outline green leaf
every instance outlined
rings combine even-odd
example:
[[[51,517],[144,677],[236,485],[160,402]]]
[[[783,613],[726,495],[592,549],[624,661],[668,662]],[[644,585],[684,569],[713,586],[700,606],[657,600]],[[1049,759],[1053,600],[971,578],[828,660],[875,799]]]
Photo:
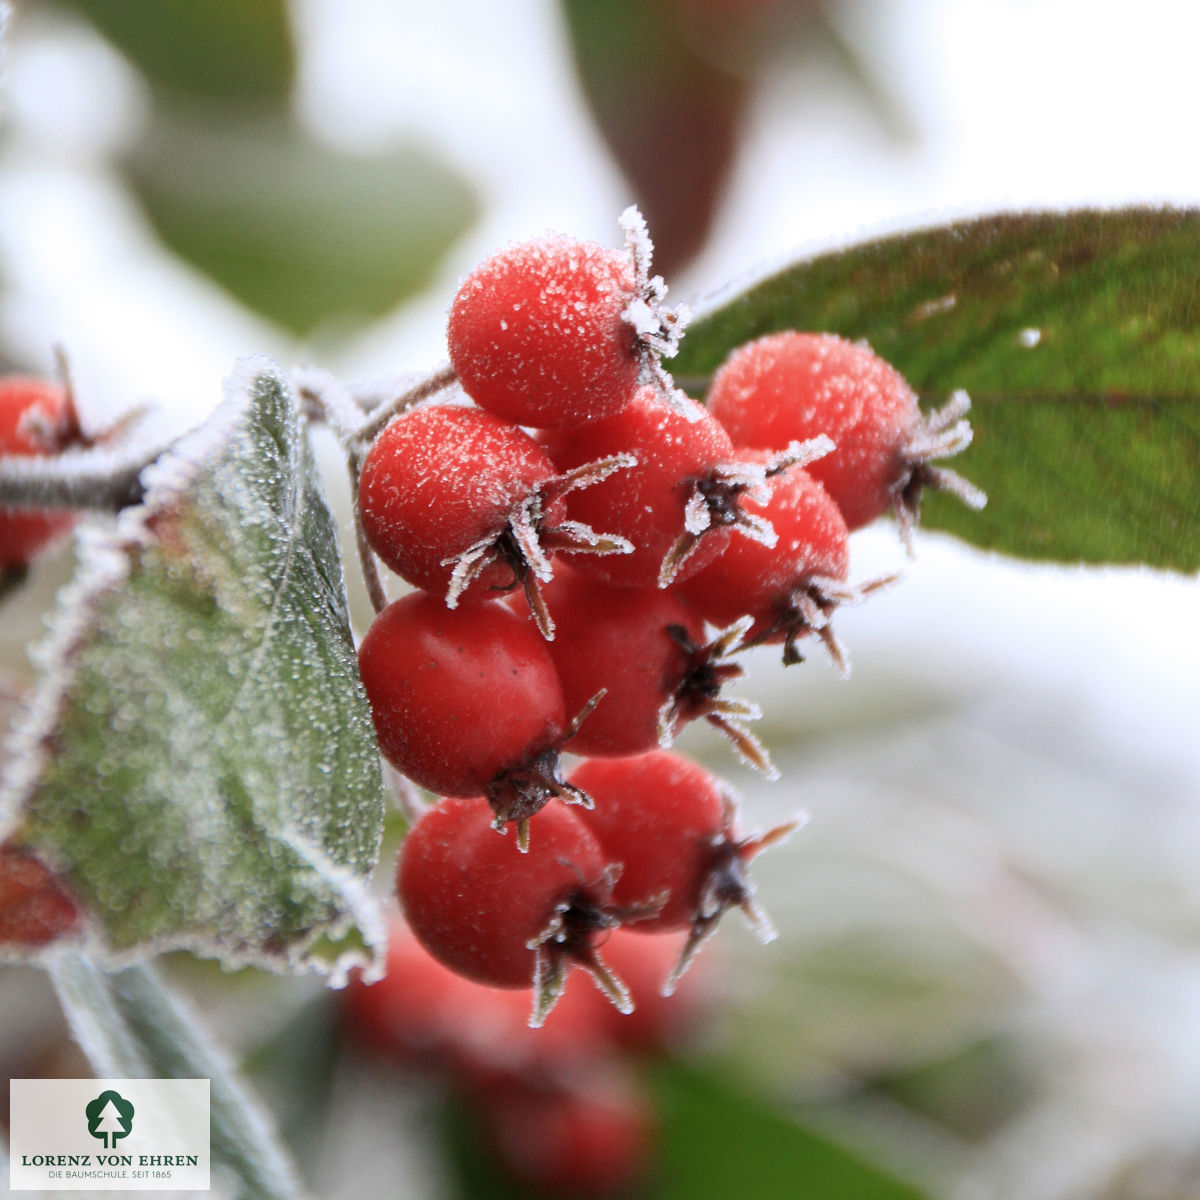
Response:
[[[377,156],[348,154],[320,145],[286,122],[233,120],[220,124],[161,116],[125,164],[135,190],[157,232],[171,250],[211,276],[244,304],[304,336],[323,323],[349,324],[380,317],[428,283],[439,261],[476,216],[475,195],[456,173],[431,152],[414,143]]]
[[[704,314],[689,330],[674,368],[683,386],[701,391],[725,355],[744,341],[782,329],[826,330],[861,339],[900,369],[929,405],[961,387],[972,395],[975,442],[953,465],[990,495],[987,509],[975,514],[945,495],[929,498],[922,521],[984,547],[1031,559],[1142,564],[1184,571],[1200,570],[1200,315],[1194,267],[1200,259],[1200,211],[1133,208],[1124,210],[1000,215],[878,240],[795,264]]]
[[[294,396],[276,368],[261,361],[240,366],[225,402],[199,431],[184,438],[145,473],[145,504],[123,512],[115,528],[91,528],[82,539],[80,573],[63,596],[45,645],[40,691],[17,738],[0,811],[12,814],[14,836],[63,873],[108,950],[144,954],[184,946],[225,962],[338,971],[380,943],[382,920],[365,886],[378,854],[384,806],[381,770],[348,624],[336,529],[324,498]]]
[[[144,964],[111,975],[76,955],[60,954],[51,961],[50,972],[71,1030],[99,1077],[124,1078],[206,1079],[210,1080],[211,1144],[215,1186],[232,1196],[253,1200],[301,1200],[303,1189],[268,1120],[224,1061],[200,1034],[196,1018],[182,1007],[154,970]]]
[[[808,1130],[783,1113],[727,1083],[718,1074],[679,1064],[666,1064],[655,1072],[657,1099],[662,1123],[661,1186],[654,1194],[661,1200],[724,1200],[737,1196],[752,1196],[759,1200],[795,1200],[799,1195],[814,1200],[922,1200],[925,1194],[818,1133]]]
[[[286,0],[149,0],[68,0],[71,6],[87,17],[108,40],[124,53],[153,86],[179,98],[267,104],[281,109],[289,97],[295,76],[295,53]]]

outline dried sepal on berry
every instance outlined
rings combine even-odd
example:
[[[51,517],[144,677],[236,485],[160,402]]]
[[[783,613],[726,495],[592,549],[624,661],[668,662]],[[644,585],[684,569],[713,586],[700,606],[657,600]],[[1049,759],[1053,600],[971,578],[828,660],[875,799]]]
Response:
[[[672,378],[662,365],[662,359],[675,357],[685,330],[693,315],[686,304],[668,306],[664,303],[668,288],[661,275],[650,275],[653,247],[645,220],[636,205],[623,210],[619,220],[634,269],[635,291],[622,316],[636,331],[640,385],[654,387],[665,401],[688,419],[694,419],[685,394],[677,388]]]
[[[921,497],[926,489],[946,491],[974,510],[981,510],[987,503],[986,494],[951,468],[934,465],[936,460],[958,455],[970,445],[974,434],[966,415],[970,409],[970,399],[967,391],[959,389],[953,392],[946,404],[917,421],[901,449],[902,471],[894,487],[894,509],[906,548],[912,553],[914,532],[919,519]]]
[[[592,903],[581,893],[557,904],[548,923],[528,945],[534,952],[534,1007],[529,1023],[532,1028],[540,1027],[564,990],[568,973],[575,966],[583,967],[616,1010],[626,1015],[634,1010],[631,994],[623,981],[613,973],[599,953],[595,938],[597,931],[614,931],[621,923],[621,918],[611,907]],[[609,863],[604,869],[604,890],[610,895],[620,869]]]
[[[765,944],[777,938],[777,931],[757,900],[755,890],[746,870],[748,863],[762,851],[787,839],[807,822],[807,816],[801,814],[762,833],[740,838],[734,832],[737,809],[736,795],[726,787],[723,794],[724,813],[720,832],[712,836],[710,843],[710,861],[684,946],[662,989],[664,996],[672,995],[705,941],[714,933],[721,918],[730,908],[737,907],[741,910],[748,926],[761,943]]]
[[[709,641],[697,642],[683,625],[667,625],[666,633],[686,655],[685,672],[673,694],[660,707],[657,720],[659,746],[669,748],[682,725],[692,720],[703,719],[721,732],[744,762],[772,780],[780,777],[766,748],[744,724],[748,721],[761,719],[761,709],[753,702],[723,694],[724,686],[745,674],[741,664],[730,661],[730,657],[741,649],[753,620],[744,618],[721,630]]]
[[[529,821],[552,797],[588,810],[593,807],[593,801],[586,793],[565,779],[561,771],[560,750],[565,744],[575,738],[581,727],[605,696],[605,689],[601,688],[577,711],[556,744],[534,755],[528,763],[507,770],[490,784],[485,793],[494,813],[493,827],[502,834],[508,822],[517,822],[517,847],[523,854],[529,850]]]
[[[776,454],[757,461],[751,458],[716,465],[691,482],[685,505],[684,529],[663,559],[657,584],[663,588],[671,586],[706,532],[717,528],[730,528],[769,549],[776,547],[777,535],[769,520],[744,505],[744,499],[764,499],[767,479],[793,466],[806,465],[833,450],[833,442],[823,434],[802,442],[794,441]]]

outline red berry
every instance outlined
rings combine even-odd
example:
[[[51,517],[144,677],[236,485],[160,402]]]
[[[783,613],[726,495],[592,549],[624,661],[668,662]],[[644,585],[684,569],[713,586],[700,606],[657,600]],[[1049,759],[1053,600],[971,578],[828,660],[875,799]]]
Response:
[[[78,422],[69,393],[60,386],[39,380],[13,376],[0,379],[0,455],[35,456],[56,454],[80,439]],[[0,510],[0,568],[23,567],[44,546],[74,524],[74,514],[62,511],[9,508]]]
[[[797,825],[793,821],[763,834],[740,839],[735,830],[736,808],[732,792],[704,768],[682,756],[668,751],[656,751],[633,758],[585,761],[572,775],[572,781],[592,795],[595,807],[580,818],[596,836],[608,856],[622,868],[612,892],[615,904],[632,907],[658,906],[652,914],[629,927],[638,934],[689,928],[690,936],[669,984],[673,985],[726,909],[738,905],[763,941],[775,935],[754,899],[754,890],[746,874],[746,863],[760,851],[790,833]]]
[[[603,931],[619,923],[611,902],[613,873],[599,843],[573,810],[560,806],[546,808],[530,821],[534,828],[528,851],[521,855],[491,831],[491,808],[482,797],[443,798],[420,817],[405,839],[398,864],[397,892],[411,929],[429,952],[459,974],[493,987],[535,987],[536,997],[533,1023],[539,1024],[561,991],[572,962],[587,968],[620,1007],[628,1007],[628,993],[608,972],[598,954]]]
[[[633,543],[632,554],[581,560],[578,569],[620,586],[650,588],[680,581],[717,557],[728,543],[732,527],[770,540],[770,534],[742,513],[739,496],[763,476],[761,468],[735,465],[736,452],[725,430],[704,410],[692,404],[689,417],[664,405],[655,387],[640,388],[629,405],[617,415],[581,428],[554,432],[545,442],[559,470],[566,470],[597,458],[632,453],[637,463],[599,487],[573,494],[567,503],[570,518],[607,529]]]
[[[833,335],[789,331],[766,336],[737,349],[715,373],[707,405],[739,446],[779,450],[793,441],[827,434],[836,448],[808,468],[836,501],[850,530],[857,529],[895,506],[906,527],[915,519],[921,488],[931,485],[955,490],[967,503],[979,504],[983,497],[952,472],[928,466],[930,459],[958,452],[970,441],[970,427],[962,418],[968,403],[961,392],[939,413],[923,420],[913,390],[895,369],[865,346]]]
[[[540,1028],[531,1029],[528,1022],[533,1005],[533,991],[492,987],[466,978],[430,955],[402,919],[390,927],[385,977],[367,985],[355,974],[346,989],[342,1013],[349,1034],[372,1051],[435,1069],[451,1070],[470,1082],[485,1082],[496,1076],[517,1073],[531,1079],[551,1080],[566,1077],[581,1063],[611,1054],[608,1013],[620,1016],[593,986],[567,988]]]
[[[75,904],[52,874],[31,851],[9,845],[0,848],[0,946],[40,947],[71,933],[78,927],[79,913]]]
[[[594,1197],[627,1193],[647,1174],[655,1136],[654,1115],[634,1076],[611,1063],[583,1073],[566,1084],[546,1087],[513,1077],[472,1095],[481,1122],[483,1138],[501,1165],[515,1180],[538,1195],[561,1198],[571,1196]]]
[[[559,476],[547,452],[516,426],[480,409],[437,404],[418,407],[393,420],[377,437],[365,459],[359,481],[358,501],[367,540],[386,565],[417,587],[445,595],[451,608],[462,598],[482,599],[522,584],[536,614],[543,614],[535,579],[551,576],[546,550],[606,553],[628,548],[619,540],[605,539],[586,528],[564,528],[566,492],[598,481],[620,465],[613,462],[590,464],[569,476]],[[543,633],[549,637],[553,628],[543,622]]]
[[[624,315],[636,292],[635,270],[629,255],[563,236],[548,236],[508,247],[484,261],[463,282],[450,308],[447,338],[451,362],[466,392],[484,408],[521,425],[551,428],[597,420],[620,410],[630,400],[639,379],[638,333]]]
[[[705,642],[703,620],[671,590],[618,588],[574,571],[560,569],[544,595],[560,633],[550,649],[562,685],[566,711],[579,711],[602,689],[603,697],[579,727],[569,746],[575,754],[611,757],[638,754],[670,742],[689,721],[703,717],[727,735],[741,754],[769,774],[772,770],[765,750],[741,724],[759,715],[755,705],[721,696],[723,685],[743,675],[742,668],[726,660],[727,639]]]
[[[512,514],[557,472],[547,453],[519,428],[484,411],[467,407],[434,404],[417,407],[394,420],[378,435],[364,461],[357,494],[363,523],[371,547],[387,566],[418,588],[444,594],[450,584],[454,560],[482,541],[500,539]],[[498,559],[480,569],[473,580],[472,596],[478,598],[491,589],[510,589],[515,582],[514,567]],[[565,502],[556,499],[541,516],[550,523],[559,524],[565,515]]]
[[[460,1028],[469,1026],[477,1010],[482,1009],[481,997],[494,994],[457,974],[429,954],[402,921],[395,921],[390,930],[384,977],[368,985],[357,975],[352,977],[344,995],[343,1014],[349,1033],[377,1053],[439,1065],[447,1061],[447,1050]]]
[[[455,797],[486,794],[495,811],[497,827],[509,820],[525,821],[554,795],[576,798],[576,791],[562,782],[558,766],[558,748],[570,732],[565,716],[561,688],[547,646],[534,627],[498,603],[475,604],[450,610],[439,597],[415,592],[388,606],[373,622],[359,649],[359,665],[381,750],[389,762],[423,788]]]
[[[857,598],[857,593],[843,585],[849,570],[848,531],[840,510],[824,488],[805,470],[795,465],[767,479],[768,498],[762,505],[749,497],[743,502],[748,511],[761,515],[775,529],[779,542],[771,549],[749,539],[736,539],[721,557],[681,585],[680,592],[705,619],[723,628],[748,615],[754,621],[745,638],[747,642],[785,643],[784,663],[800,662],[795,640],[813,630],[823,638],[836,662],[844,667],[845,657],[829,625],[829,615],[840,601]],[[770,452],[751,452],[760,461],[766,461]]]

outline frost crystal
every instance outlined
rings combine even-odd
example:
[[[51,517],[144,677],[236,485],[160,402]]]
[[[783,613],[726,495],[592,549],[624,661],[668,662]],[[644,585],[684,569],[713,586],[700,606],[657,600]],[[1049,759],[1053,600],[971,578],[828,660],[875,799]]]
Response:
[[[635,293],[622,314],[638,335],[640,359],[639,383],[656,387],[666,402],[681,415],[687,415],[684,394],[677,388],[660,360],[676,356],[685,328],[693,316],[686,304],[669,307],[664,303],[668,288],[660,275],[650,275],[653,247],[644,218],[636,206],[630,206],[621,214],[619,221],[634,268]]]

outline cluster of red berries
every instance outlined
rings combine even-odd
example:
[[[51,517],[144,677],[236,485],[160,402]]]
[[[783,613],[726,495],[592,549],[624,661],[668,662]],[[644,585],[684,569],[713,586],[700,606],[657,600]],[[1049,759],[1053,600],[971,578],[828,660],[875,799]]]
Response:
[[[454,373],[467,399],[414,406],[388,423],[365,456],[358,495],[359,515],[370,548],[418,591],[382,609],[361,644],[358,660],[383,754],[401,774],[442,797],[416,821],[402,848],[396,886],[410,926],[427,950],[462,976],[498,988],[535,988],[532,1024],[542,1023],[575,964],[587,969],[619,1010],[630,1008],[629,991],[599,952],[617,925],[641,933],[688,930],[684,951],[663,986],[668,993],[724,910],[737,905],[768,936],[744,869],[750,857],[795,827],[793,823],[748,839],[737,831],[734,799],[715,776],[665,748],[685,723],[701,716],[727,733],[742,757],[769,772],[767,754],[744,726],[757,708],[721,693],[743,671],[733,657],[748,645],[782,643],[786,662],[798,661],[797,642],[813,633],[844,663],[829,622],[833,609],[873,588],[849,586],[848,533],[893,507],[910,527],[923,486],[938,485],[975,500],[969,485],[929,461],[966,445],[965,395],[927,419],[903,377],[864,346],[831,336],[784,332],[744,345],[719,369],[704,408],[677,391],[660,361],[674,352],[686,314],[665,308],[662,280],[649,274],[649,242],[636,212],[626,217],[627,254],[557,236],[521,244],[490,257],[465,280],[450,308],[448,340]],[[558,759],[564,746],[590,760],[565,778]],[[512,821],[517,839],[496,837]]]
[[[347,990],[343,1012],[349,1034],[376,1059],[447,1080],[471,1110],[483,1142],[500,1168],[538,1194],[565,1196],[621,1193],[647,1173],[655,1142],[656,1122],[638,1070],[640,1059],[679,1047],[700,1027],[709,1003],[705,981],[693,974],[669,1001],[658,992],[661,979],[679,949],[679,938],[642,938],[620,929],[610,937],[605,954],[626,980],[637,1005],[636,1014],[621,1016],[593,989],[571,989],[538,1031],[527,1027],[531,992],[490,988],[462,977],[431,956],[399,919],[390,930],[386,976],[370,986],[355,977]]]

